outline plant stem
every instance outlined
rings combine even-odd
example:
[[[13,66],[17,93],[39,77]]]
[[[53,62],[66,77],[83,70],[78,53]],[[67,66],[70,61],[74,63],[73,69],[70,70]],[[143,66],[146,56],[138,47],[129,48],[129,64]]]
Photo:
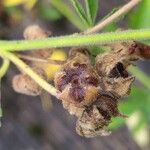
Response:
[[[130,2],[126,4],[121,8],[110,16],[103,21],[99,23],[95,26],[93,28],[89,29],[88,30],[83,33],[85,34],[89,34],[98,32],[108,25],[114,21],[119,17],[122,15],[126,14],[128,12],[133,8],[140,2],[142,1],[140,0],[131,0]]]
[[[17,67],[21,68],[24,72],[25,73],[30,76],[33,80],[39,84],[39,86],[40,86],[52,95],[58,97],[58,93],[59,94],[57,90],[54,88],[56,87],[54,87],[48,83],[43,79],[36,73],[27,65],[14,54],[10,52],[6,51],[1,51],[1,54],[0,55],[5,58],[8,59],[14,63]]]
[[[138,80],[146,87],[149,89],[150,89],[150,80],[149,76],[148,76],[142,71],[137,67],[135,67],[131,66],[129,69],[130,72],[135,75]]]
[[[49,0],[49,1],[51,4],[52,5],[59,11],[60,11],[62,15],[63,15],[74,25],[79,29],[82,31],[85,29],[84,25],[83,25],[81,20],[79,18],[72,10],[65,2],[62,1],[64,0]]]
[[[14,49],[10,51],[19,51],[35,49],[50,48],[64,47],[77,46],[82,46],[106,44],[116,42],[126,41],[133,40],[143,40],[150,39],[150,29],[144,29],[142,30],[134,30],[122,31],[106,33],[99,34],[85,35],[80,35],[78,34],[65,36],[48,38],[44,39],[32,40],[25,40],[7,41],[0,41],[0,49],[2,49],[4,51],[9,51],[10,49]]]
[[[10,63],[11,62],[7,59],[3,59],[3,63],[0,69],[0,79],[5,75],[9,67]]]
[[[34,62],[38,62],[42,63],[51,64],[61,65],[65,63],[67,61],[56,60],[48,59],[44,59],[30,56],[21,54],[17,54],[18,57],[24,59],[24,60],[28,60]]]

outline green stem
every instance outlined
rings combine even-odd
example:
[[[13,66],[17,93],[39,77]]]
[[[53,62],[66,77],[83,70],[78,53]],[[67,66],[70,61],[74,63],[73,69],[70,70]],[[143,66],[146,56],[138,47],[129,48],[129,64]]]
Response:
[[[52,0],[48,1],[52,4],[50,5],[54,5],[52,6],[55,7],[60,13],[61,11],[61,14],[65,16],[69,21],[79,29],[80,29],[82,32],[85,28],[82,23],[78,16],[74,13],[70,7],[64,2],[62,1],[64,0]]]
[[[0,79],[5,75],[9,67],[10,63],[11,62],[7,59],[3,59],[3,63],[0,69]]]
[[[149,89],[150,89],[150,79],[148,75],[147,75],[137,67],[135,67],[131,66],[129,69],[130,72],[135,75],[138,80],[146,87]]]
[[[21,70],[25,71],[23,72],[30,76],[33,80],[39,84],[39,86],[40,86],[52,95],[58,97],[58,91],[54,88],[56,87],[54,87],[48,83],[43,79],[36,73],[27,65],[14,54],[10,52],[6,51],[1,51],[1,56],[5,58],[10,60],[11,61],[19,68],[21,68]]]
[[[25,40],[7,41],[0,41],[0,49],[3,49],[3,51],[13,49],[13,51],[18,51],[35,49],[50,48],[64,47],[77,46],[82,46],[95,45],[106,44],[114,42],[128,41],[131,40],[145,40],[150,39],[150,29],[144,29],[142,30],[132,30],[115,32],[105,33],[89,35],[81,35],[77,34],[65,36],[55,37],[43,39],[33,40]]]

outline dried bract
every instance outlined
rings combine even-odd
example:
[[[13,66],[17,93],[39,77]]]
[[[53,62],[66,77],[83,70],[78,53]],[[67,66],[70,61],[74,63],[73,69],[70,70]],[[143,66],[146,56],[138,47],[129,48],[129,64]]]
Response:
[[[118,101],[117,97],[116,97],[110,93],[105,93],[99,92],[102,94],[97,95],[94,102],[92,104],[85,108],[85,109],[81,117],[79,117],[79,118],[76,125],[76,130],[79,135],[87,137],[92,137],[100,135],[103,136],[109,135],[110,133],[107,128],[108,124],[112,121],[111,120],[112,117],[123,116],[119,113],[118,108]]]
[[[139,59],[139,56],[134,52],[135,53],[131,53],[131,46],[132,46],[134,42],[129,42],[127,43],[123,42],[125,43],[121,43],[109,45],[111,47],[112,51],[99,55],[96,58],[96,68],[99,75],[103,77],[103,83],[105,91],[108,91],[113,93],[117,95],[121,98],[121,97],[129,95],[131,86],[134,80],[134,77],[130,75],[129,74],[127,71],[127,67],[131,64],[136,60]]]
[[[61,91],[60,99],[61,99],[64,106],[64,107],[68,109],[71,114],[80,115],[81,115],[82,111],[80,112],[75,110],[78,109],[83,110],[84,107],[87,106],[92,103],[92,101],[95,97],[100,89],[99,83],[100,81],[100,79],[97,73],[92,65],[91,65],[89,57],[85,53],[83,53],[83,49],[77,49],[76,54],[73,49],[71,54],[69,55],[72,56],[68,59],[67,63],[64,64],[62,68],[62,71],[58,72],[55,77],[55,85],[58,90]],[[84,52],[86,52],[87,51],[85,48]]]
[[[29,77],[28,75],[24,74],[17,74],[19,75],[15,75],[12,81],[13,88],[16,92],[32,96],[35,96],[40,95],[40,94],[42,90],[42,88],[40,88],[38,84]]]
[[[93,137],[99,135],[103,136],[105,135],[109,135],[110,133],[107,128],[107,127],[111,121],[112,117],[127,117],[121,114],[118,110],[118,103],[121,98],[130,94],[131,86],[135,78],[135,77],[129,74],[127,70],[128,66],[132,64],[135,61],[139,59],[145,58],[145,52],[141,52],[141,44],[138,44],[138,46],[135,46],[135,41],[126,43],[126,42],[108,45],[112,50],[103,54],[99,54],[96,58],[95,68],[91,63],[90,54],[86,48],[78,48],[70,50],[70,55],[67,61],[63,66],[61,71],[56,74],[55,79],[55,86],[61,93],[60,98],[62,101],[63,105],[70,113],[76,115],[78,118],[76,125],[76,130],[79,135],[87,137]]]
[[[25,94],[27,95],[36,96],[41,94],[42,89],[35,81],[31,79],[28,75],[24,74],[23,70],[20,71],[23,72],[18,75],[14,76],[12,83],[12,85],[15,91],[19,93]],[[24,32],[24,38],[28,40],[38,39],[45,38],[49,36],[49,33],[45,31],[40,27],[37,25],[34,25],[27,27]],[[51,49],[41,49],[43,50],[31,51],[29,56],[35,58],[33,57],[39,58],[46,59],[50,56],[52,52]],[[47,76],[46,76],[43,63],[37,62],[32,62],[28,65],[30,65],[32,69],[46,80],[47,80]]]

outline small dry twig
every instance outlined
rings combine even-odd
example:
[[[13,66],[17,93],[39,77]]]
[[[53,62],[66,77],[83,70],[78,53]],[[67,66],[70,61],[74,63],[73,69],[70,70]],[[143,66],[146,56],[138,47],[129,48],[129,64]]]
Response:
[[[33,57],[21,54],[17,54],[18,57],[23,59],[35,62],[43,63],[50,64],[54,64],[61,65],[65,63],[65,61],[58,60],[46,59],[39,58],[35,57]]]
[[[109,24],[113,22],[115,20],[122,15],[127,13],[128,12],[138,4],[140,4],[138,3],[142,1],[140,0],[131,0],[130,2],[126,4],[121,8],[110,16],[103,21],[99,23],[95,26],[93,28],[89,29],[83,33],[86,34],[90,34],[98,32],[108,25]]]

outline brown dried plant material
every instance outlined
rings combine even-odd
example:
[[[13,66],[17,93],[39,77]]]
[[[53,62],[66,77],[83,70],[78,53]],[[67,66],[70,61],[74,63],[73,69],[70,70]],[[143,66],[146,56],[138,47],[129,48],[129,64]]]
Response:
[[[40,94],[42,90],[37,83],[32,80],[28,75],[24,74],[17,74],[19,75],[15,75],[12,82],[13,86],[13,89],[19,93],[20,93],[32,96],[36,96]]]
[[[76,130],[79,135],[87,137],[93,137],[99,135],[106,135],[110,134],[107,127],[110,122],[112,117],[125,117],[119,113],[118,108],[118,100],[120,97],[128,92],[129,85],[125,82],[115,80],[109,81],[109,76],[98,75],[97,71],[92,65],[90,59],[90,54],[86,48],[78,48],[70,50],[70,56],[67,62],[63,65],[62,70],[56,74],[55,79],[55,86],[61,93],[60,98],[62,101],[64,107],[72,114],[76,115],[78,118],[76,125]],[[123,86],[127,84],[128,88],[124,88],[124,90],[120,92],[120,91],[119,86]],[[117,95],[119,91],[121,95]]]
[[[118,108],[118,98],[113,95],[110,93],[102,93],[101,91],[101,94],[98,94],[93,103],[87,107],[85,109],[81,117],[79,117],[79,118],[76,125],[76,130],[79,135],[87,137],[93,137],[98,135],[105,136],[110,134],[110,133],[107,128],[108,124],[112,121],[111,120],[112,117],[123,116],[119,113]]]
[[[129,95],[131,87],[132,84],[135,78],[136,77],[131,76],[127,71],[127,67],[135,61],[139,59],[149,59],[150,57],[150,46],[134,41],[130,41],[132,42],[125,42],[114,44],[107,45],[113,50],[99,55],[96,58],[96,69],[99,75],[99,76],[103,77],[103,88],[107,91],[114,93],[119,97],[123,97]]]
[[[103,77],[103,85],[105,90],[111,92],[115,94],[119,97],[123,97],[129,95],[131,87],[132,84],[135,78],[128,73],[127,71],[127,67],[134,62],[134,61],[139,59],[140,57],[138,54],[136,49],[133,49],[132,48],[132,53],[131,51],[131,47],[133,48],[133,44],[136,42],[127,42],[129,43],[124,42],[122,43],[120,43],[109,45],[111,47],[112,51],[99,55],[96,58],[96,68],[99,75]]]
[[[131,45],[129,49],[131,55],[132,54],[133,54],[137,56],[138,58],[143,59],[150,59],[150,46],[136,41],[134,41]]]
[[[105,91],[113,93],[115,95],[120,98],[127,96],[130,94],[131,87],[133,82],[134,82],[135,77],[131,76],[130,77],[124,78],[121,77],[112,79],[110,78],[103,78],[103,88]]]
[[[109,76],[113,78],[116,77],[121,76],[125,78],[128,76],[126,69],[131,63],[139,58],[135,53],[131,53],[130,49],[133,43],[134,42],[127,42],[129,43],[123,42],[125,43],[120,43],[109,45],[108,46],[113,50],[105,53],[97,55],[96,60],[96,68],[98,72],[99,75],[104,77]]]
[[[110,133],[107,128],[107,127],[111,121],[112,117],[127,117],[121,114],[118,109],[118,103],[121,98],[130,94],[131,87],[135,77],[129,74],[126,68],[136,60],[145,58],[145,59],[149,57],[146,51],[149,47],[137,42],[132,41],[130,42],[125,42],[114,44],[107,45],[111,48],[111,51],[100,54],[96,57],[95,67],[92,66],[90,58],[90,54],[86,48],[81,48],[71,49],[69,57],[67,61],[63,66],[61,71],[56,74],[55,79],[55,86],[61,93],[60,98],[62,101],[63,105],[70,113],[75,115],[78,117],[76,125],[76,130],[79,135],[87,137],[92,137],[100,135],[103,136],[109,135]]]
[[[76,111],[77,109],[82,110],[83,110],[84,107],[87,106],[92,103],[92,102],[100,89],[99,83],[100,81],[100,79],[97,73],[92,65],[91,65],[89,57],[87,56],[88,52],[87,49],[86,49],[80,48],[82,49],[77,49],[77,51],[71,50],[70,56],[66,64],[63,65],[62,69],[63,70],[56,74],[54,82],[55,82],[55,85],[58,90],[61,91],[60,99],[61,99],[63,104],[66,109],[68,109],[71,114],[75,114],[76,116],[80,116],[82,112],[78,111]]]
[[[13,87],[16,92],[28,95],[35,96],[40,95],[42,91],[42,89],[36,82],[31,79],[28,75],[24,74],[23,70],[21,70],[22,73],[15,76],[14,77],[12,83]],[[37,25],[34,25],[27,27],[24,32],[24,38],[28,40],[38,39],[45,38],[49,36],[49,32],[44,31],[42,28]],[[32,56],[38,58],[46,59],[51,55],[52,51],[51,49],[40,49],[42,50],[32,51],[30,52],[30,56]],[[44,68],[44,64],[42,63],[35,62],[31,62],[30,65],[35,72],[36,72],[46,80],[48,79],[45,73]]]

